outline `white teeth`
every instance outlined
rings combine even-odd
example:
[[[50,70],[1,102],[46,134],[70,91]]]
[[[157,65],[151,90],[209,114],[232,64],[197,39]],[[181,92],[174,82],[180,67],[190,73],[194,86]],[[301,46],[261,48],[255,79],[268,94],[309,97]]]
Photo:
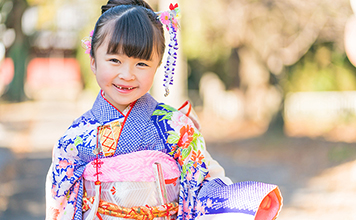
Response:
[[[134,87],[130,87],[128,88],[114,85],[117,87],[117,88],[125,90],[126,88],[126,90],[130,90],[134,89]]]

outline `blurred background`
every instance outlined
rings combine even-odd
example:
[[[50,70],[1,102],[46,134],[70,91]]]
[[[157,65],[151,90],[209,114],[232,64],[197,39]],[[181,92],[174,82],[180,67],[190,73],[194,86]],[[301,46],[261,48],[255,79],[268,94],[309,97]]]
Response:
[[[235,182],[250,180],[266,182],[279,185],[284,197],[284,206],[279,218],[283,220],[306,219],[356,219],[356,68],[356,0],[316,0],[312,1],[298,0],[178,0],[182,11],[181,28],[179,38],[180,46],[179,65],[171,95],[164,100],[162,82],[163,72],[159,70],[151,92],[159,101],[166,102],[178,108],[187,98],[191,101],[200,120],[209,153],[224,166],[227,175]],[[45,213],[44,185],[46,173],[50,164],[52,147],[75,118],[90,109],[99,90],[89,65],[89,58],[82,46],[81,40],[87,38],[100,14],[100,6],[107,2],[103,0],[0,0],[0,219],[44,219]],[[168,10],[169,0],[148,0],[155,10]]]

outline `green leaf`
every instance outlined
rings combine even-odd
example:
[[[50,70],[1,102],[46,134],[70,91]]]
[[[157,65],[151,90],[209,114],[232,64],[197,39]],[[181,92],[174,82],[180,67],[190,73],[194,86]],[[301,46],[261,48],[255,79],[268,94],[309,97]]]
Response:
[[[167,119],[165,120],[171,120],[171,118],[173,114],[174,113],[170,112],[164,116],[160,121]]]
[[[197,145],[198,147],[197,143],[197,139],[194,139],[190,144],[192,147],[193,145],[193,150],[195,151],[199,150],[198,149]]]
[[[183,177],[186,173],[187,168],[184,164],[182,167],[181,177]]]
[[[193,139],[196,139],[200,137],[202,135],[200,133],[196,132],[194,132],[193,137]]]
[[[153,113],[153,115],[166,115],[168,112],[167,111],[159,110],[155,110]]]
[[[171,131],[167,131],[168,134],[179,134],[173,130],[169,130]]]
[[[204,176],[202,172],[200,172],[198,176],[197,182],[200,183],[204,180]]]
[[[78,145],[83,143],[83,139],[79,136],[77,136],[74,141],[74,145],[77,146],[78,146]]]
[[[188,148],[182,150],[182,158],[183,160],[188,157],[190,153],[192,148],[191,147],[190,145]]]
[[[201,167],[200,169],[201,173],[200,177],[201,177],[200,181],[203,181],[205,177],[209,172],[208,173],[208,169]]]
[[[170,111],[176,111],[178,110],[168,105],[162,104],[164,105],[159,105],[165,109],[169,110]]]
[[[179,134],[173,131],[169,131],[168,133],[170,134],[167,139],[167,142],[170,144],[174,144],[178,143],[178,142],[180,138]]]
[[[187,163],[187,167],[189,167],[189,168],[193,166],[195,162],[194,161],[190,161]]]

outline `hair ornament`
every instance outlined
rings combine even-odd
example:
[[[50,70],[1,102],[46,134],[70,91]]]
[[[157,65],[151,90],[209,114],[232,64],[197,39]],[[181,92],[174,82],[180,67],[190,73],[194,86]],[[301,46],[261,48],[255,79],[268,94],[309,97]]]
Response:
[[[173,85],[173,77],[176,66],[177,52],[178,48],[177,35],[177,31],[179,27],[178,19],[180,19],[180,8],[179,8],[177,3],[174,5],[171,3],[169,7],[170,11],[157,12],[158,18],[163,25],[165,25],[169,33],[170,39],[170,41],[168,45],[168,54],[167,61],[164,67],[165,71],[164,77],[164,81],[163,85],[165,88],[165,92],[164,96],[168,96],[169,92],[169,85]]]
[[[82,46],[85,50],[86,55],[87,54],[90,54],[91,47],[91,43],[94,30],[92,30],[89,35],[89,37],[85,37],[85,38],[81,40],[82,44]]]

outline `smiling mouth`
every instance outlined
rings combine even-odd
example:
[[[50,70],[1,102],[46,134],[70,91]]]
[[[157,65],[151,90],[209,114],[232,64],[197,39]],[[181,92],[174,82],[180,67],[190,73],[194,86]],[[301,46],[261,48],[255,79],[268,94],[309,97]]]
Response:
[[[132,90],[136,88],[137,87],[126,87],[118,86],[114,84],[113,84],[115,87],[121,90]]]

